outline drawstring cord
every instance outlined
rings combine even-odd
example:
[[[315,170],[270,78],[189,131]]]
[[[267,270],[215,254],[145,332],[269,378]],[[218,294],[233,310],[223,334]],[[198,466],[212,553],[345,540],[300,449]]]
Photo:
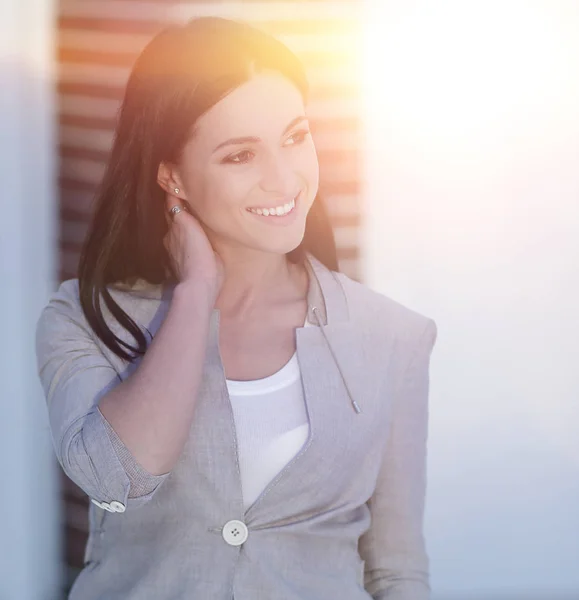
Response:
[[[320,330],[323,335],[330,352],[339,372],[345,388],[347,392],[351,403],[356,413],[359,414],[362,412],[358,404],[354,399],[351,393],[340,367],[331,345],[327,336],[325,332],[319,316],[317,307],[313,306],[312,311],[318,323]]]

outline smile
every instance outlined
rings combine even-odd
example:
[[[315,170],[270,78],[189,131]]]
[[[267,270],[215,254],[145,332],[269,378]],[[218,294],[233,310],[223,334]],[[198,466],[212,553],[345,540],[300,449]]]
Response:
[[[252,213],[255,214],[268,217],[268,216],[277,217],[286,216],[294,210],[296,202],[295,198],[290,202],[276,207],[264,208],[248,208],[247,210]]]

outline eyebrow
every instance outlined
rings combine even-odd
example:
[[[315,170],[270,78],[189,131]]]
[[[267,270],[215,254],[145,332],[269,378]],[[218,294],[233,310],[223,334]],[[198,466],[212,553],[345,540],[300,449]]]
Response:
[[[213,153],[225,146],[234,144],[257,143],[261,141],[260,137],[250,136],[245,136],[243,137],[231,138],[220,144],[213,150]],[[306,116],[302,115],[295,118],[290,122],[284,130],[283,135],[287,133],[295,126],[303,121],[307,120]]]

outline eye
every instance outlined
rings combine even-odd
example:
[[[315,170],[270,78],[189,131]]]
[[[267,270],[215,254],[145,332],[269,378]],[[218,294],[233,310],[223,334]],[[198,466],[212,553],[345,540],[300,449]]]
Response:
[[[223,162],[233,164],[243,164],[249,162],[253,156],[253,152],[248,150],[244,150],[229,156],[224,159]]]
[[[288,141],[291,142],[287,145],[295,145],[303,143],[305,139],[310,132],[306,129],[305,129],[294,132],[291,136],[288,137]]]

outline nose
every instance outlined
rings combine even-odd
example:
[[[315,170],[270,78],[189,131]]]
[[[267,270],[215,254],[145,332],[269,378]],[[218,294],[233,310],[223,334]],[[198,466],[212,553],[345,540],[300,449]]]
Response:
[[[288,160],[278,155],[271,155],[264,161],[260,185],[261,189],[265,192],[283,197],[293,197],[299,190],[297,176]]]

